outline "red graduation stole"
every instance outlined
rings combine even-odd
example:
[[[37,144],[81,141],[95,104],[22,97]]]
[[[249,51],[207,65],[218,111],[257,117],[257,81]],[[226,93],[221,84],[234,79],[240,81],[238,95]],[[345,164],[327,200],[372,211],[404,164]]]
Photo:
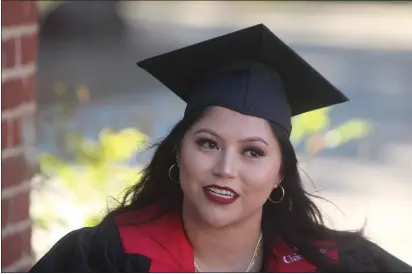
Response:
[[[171,212],[167,213],[152,221],[135,225],[122,225],[125,223],[130,223],[143,217],[140,213],[139,216],[132,212],[117,217],[117,223],[124,252],[127,254],[139,254],[151,259],[149,272],[195,272],[193,250],[184,232],[182,220],[179,213]],[[280,240],[273,250],[278,259],[276,260],[272,257],[268,258],[267,267],[267,272],[315,272],[317,267],[308,262],[285,243]],[[334,260],[338,259],[337,249],[321,249],[322,252]]]

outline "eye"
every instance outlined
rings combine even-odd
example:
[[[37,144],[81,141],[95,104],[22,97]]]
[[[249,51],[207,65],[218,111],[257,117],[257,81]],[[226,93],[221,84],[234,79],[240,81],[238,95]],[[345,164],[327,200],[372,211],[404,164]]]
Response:
[[[212,140],[204,138],[200,138],[202,139],[198,139],[196,142],[199,146],[206,149],[217,150],[218,150],[218,147],[216,142]]]
[[[248,147],[250,148],[245,149],[243,153],[245,155],[249,157],[256,158],[258,158],[264,156],[264,152],[261,150],[257,148],[253,147]]]

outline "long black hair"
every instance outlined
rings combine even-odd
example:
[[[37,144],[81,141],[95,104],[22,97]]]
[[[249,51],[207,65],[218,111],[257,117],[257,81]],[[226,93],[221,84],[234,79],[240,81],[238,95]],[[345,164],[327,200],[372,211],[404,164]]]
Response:
[[[311,195],[304,190],[298,169],[298,161],[293,147],[287,134],[275,125],[271,125],[274,134],[280,144],[282,156],[281,175],[283,179],[281,184],[285,191],[285,195],[280,203],[275,204],[268,201],[263,205],[262,230],[264,241],[264,248],[266,256],[273,256],[272,249],[279,237],[290,246],[296,248],[301,256],[325,271],[339,271],[329,258],[322,253],[317,242],[322,241],[329,241],[338,245],[362,237],[361,232],[351,232],[335,231],[327,228],[324,224],[321,212],[311,199]],[[172,209],[182,210],[183,194],[179,184],[173,182],[169,176],[169,168],[176,163],[176,157],[181,145],[182,140],[185,134],[198,120],[202,118],[206,111],[202,110],[192,111],[176,124],[167,137],[162,140],[155,145],[156,149],[150,163],[142,170],[141,179],[134,186],[127,190],[119,206],[110,212],[108,216],[131,212],[156,204],[161,204],[161,209],[155,218]],[[271,195],[273,200],[279,194],[279,189],[275,189]],[[172,178],[177,178],[178,174],[172,174]]]

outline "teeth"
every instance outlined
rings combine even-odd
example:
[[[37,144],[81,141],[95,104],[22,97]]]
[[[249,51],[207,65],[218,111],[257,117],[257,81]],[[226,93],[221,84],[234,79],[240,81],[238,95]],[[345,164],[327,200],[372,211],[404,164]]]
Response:
[[[212,187],[207,189],[209,190],[208,191],[212,193],[217,196],[224,198],[231,197],[229,198],[233,198],[237,195],[232,192],[227,190],[225,190],[216,188]]]

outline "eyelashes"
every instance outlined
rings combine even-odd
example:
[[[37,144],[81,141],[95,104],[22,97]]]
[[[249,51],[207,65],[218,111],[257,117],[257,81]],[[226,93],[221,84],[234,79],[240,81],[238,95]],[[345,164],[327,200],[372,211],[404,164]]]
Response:
[[[197,145],[203,149],[220,151],[218,144],[213,140],[206,138],[200,138],[196,140]],[[260,149],[256,147],[252,146],[246,146],[242,151],[242,155],[253,158],[259,158],[265,156],[265,153]]]
[[[200,138],[196,140],[196,144],[197,143],[199,147],[207,149],[218,150],[218,147],[216,142],[212,140],[205,138]]]
[[[244,154],[253,158],[257,158],[265,156],[264,152],[258,148],[254,147],[248,147],[244,150]]]

